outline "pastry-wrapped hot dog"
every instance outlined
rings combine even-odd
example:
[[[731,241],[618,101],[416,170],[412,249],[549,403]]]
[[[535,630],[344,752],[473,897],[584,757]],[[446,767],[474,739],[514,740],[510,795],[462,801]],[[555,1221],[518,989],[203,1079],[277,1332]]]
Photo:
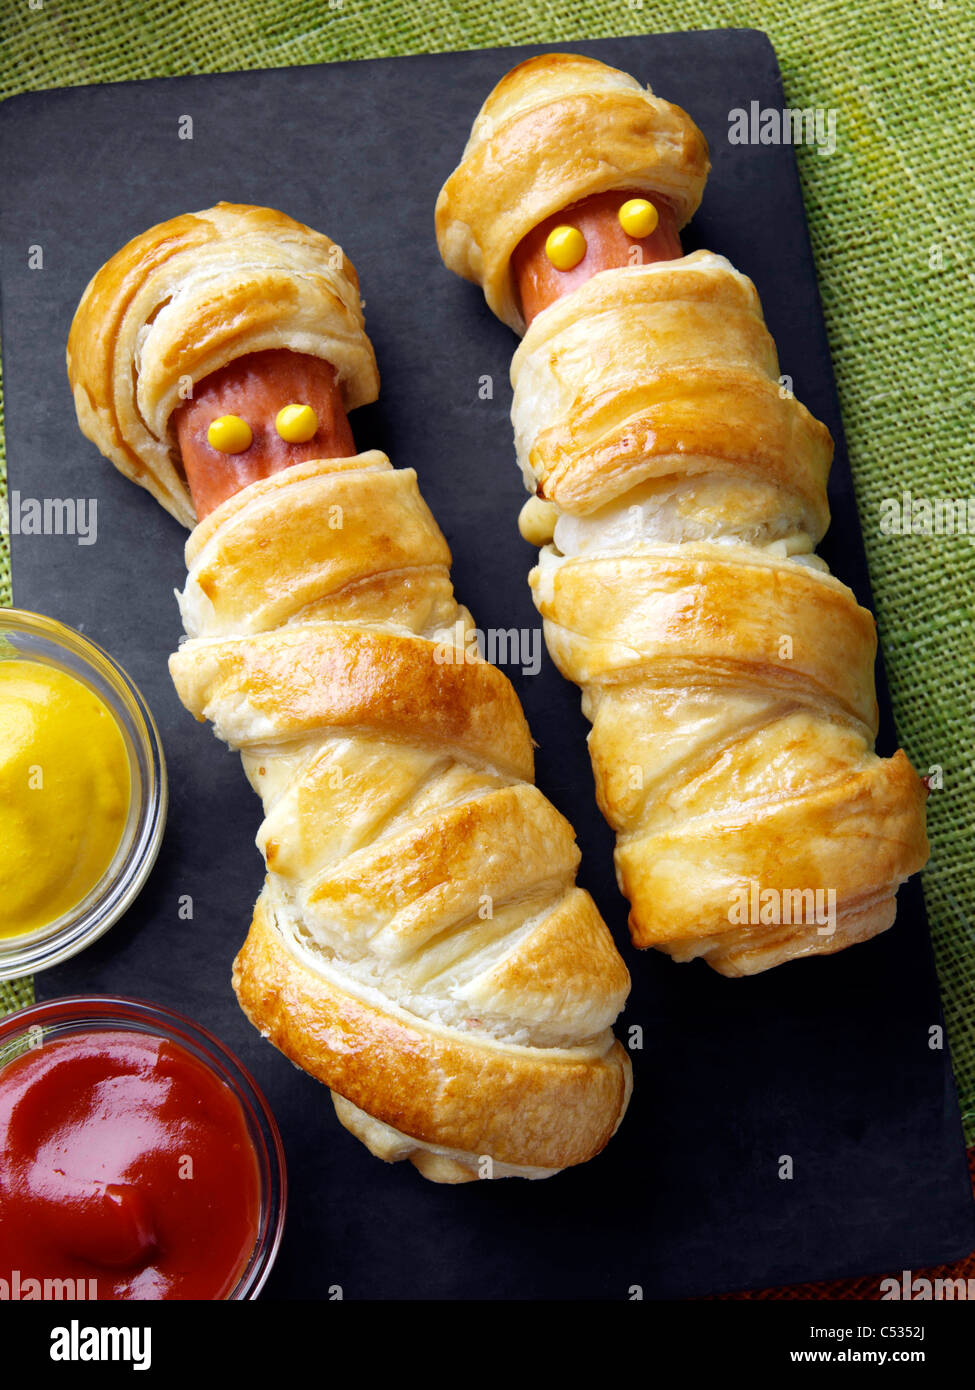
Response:
[[[373,350],[365,331],[355,271],[339,247],[327,237],[272,209],[223,203],[199,213],[174,218],[135,238],[104,265],[86,289],[72,324],[67,347],[68,371],[81,430],[129,478],[147,488],[168,511],[189,528],[197,521],[176,436],[176,423],[195,390],[213,375],[251,354],[278,349],[326,363],[334,373],[346,411],[377,399],[379,380]],[[231,452],[213,449],[215,466]]]
[[[490,308],[517,332],[524,332],[525,316],[519,297],[514,263],[522,246],[522,259],[530,259],[534,247],[522,245],[551,216],[576,206],[588,210],[590,199],[609,192],[620,197],[619,207],[637,197],[657,201],[658,224],[663,223],[668,249],[700,203],[709,167],[706,140],[690,118],[678,107],[661,100],[629,76],[594,60],[567,54],[551,54],[525,61],[505,76],[487,98],[476,119],[461,162],[442,189],[436,206],[436,234],[446,265],[464,277],[481,285]],[[586,265],[584,278],[616,260],[622,246],[612,234],[613,259],[606,261],[605,248]],[[653,231],[625,242],[625,255],[629,257],[632,240],[648,240]],[[608,204],[597,210],[605,219]]]
[[[636,945],[658,947],[681,961],[700,955],[725,975],[753,973],[798,956],[832,952],[892,925],[898,885],[925,863],[924,788],[905,755],[875,756],[874,620],[813,552],[830,520],[825,488],[833,450],[829,432],[780,384],[778,359],[752,283],[710,252],[683,256],[676,231],[700,200],[707,171],[706,147],[687,116],[644,93],[646,121],[634,127],[637,83],[593,60],[553,54],[516,67],[485,101],[462,160],[437,200],[437,236],[446,265],[481,284],[494,312],[525,335],[512,363],[513,420],[518,460],[532,497],[521,513],[522,534],[544,548],[529,579],[555,664],[582,688],[599,804],[617,834],[616,867]],[[568,110],[587,109],[598,130],[592,162],[559,139]],[[539,186],[524,198],[525,218],[499,213],[497,190],[538,174]]]
[[[189,575],[180,601],[187,639],[170,661],[173,680],[186,707],[238,751],[266,812],[258,837],[268,874],[232,978],[242,1008],[267,1038],[332,1090],[340,1121],[385,1160],[409,1159],[432,1181],[460,1182],[481,1176],[545,1176],[597,1154],[618,1126],[630,1096],[630,1062],[611,1030],[628,990],[628,974],[590,896],[574,885],[578,856],[571,827],[533,785],[532,744],[516,694],[502,673],[470,653],[472,619],[453,597],[448,548],[409,470],[395,470],[379,452],[356,454],[344,408],[374,398],[377,380],[352,266],[326,238],[267,210],[222,206],[151,230],[124,249],[91,283],[72,330],[68,363],[82,424],[111,458],[180,517],[199,518],[185,547]],[[282,328],[275,338],[263,306],[241,292],[236,271],[282,305]],[[120,341],[106,348],[98,323],[122,324]],[[193,318],[185,330],[167,313],[182,303]],[[190,378],[183,400],[174,387],[178,377]]]

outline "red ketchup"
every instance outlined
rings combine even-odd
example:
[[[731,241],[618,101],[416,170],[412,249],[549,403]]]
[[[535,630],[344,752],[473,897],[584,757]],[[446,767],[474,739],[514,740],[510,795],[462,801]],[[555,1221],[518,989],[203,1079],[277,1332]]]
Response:
[[[26,1281],[76,1280],[77,1297],[104,1299],[224,1299],[233,1291],[257,1244],[262,1190],[258,1162],[241,1104],[228,1086],[187,1050],[172,1041],[147,1034],[105,1029],[58,1037],[0,1067],[0,1277],[19,1299],[45,1296]]]

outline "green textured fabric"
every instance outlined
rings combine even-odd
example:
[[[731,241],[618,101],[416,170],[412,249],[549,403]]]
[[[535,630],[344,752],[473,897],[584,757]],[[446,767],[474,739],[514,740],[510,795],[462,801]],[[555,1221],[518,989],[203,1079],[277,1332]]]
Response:
[[[968,536],[885,535],[880,528],[881,503],[908,488],[916,498],[966,498],[975,491],[972,448],[965,428],[973,394],[975,333],[970,320],[975,94],[970,80],[971,14],[961,0],[765,1],[749,5],[688,0],[557,0],[387,0],[236,0],[232,5],[194,0],[77,0],[0,0],[5,29],[0,77],[4,94],[44,87],[527,42],[559,42],[617,34],[730,26],[764,28],[777,49],[790,105],[836,109],[838,149],[830,158],[800,147],[798,157],[849,444],[897,722],[903,743],[920,770],[943,767],[943,788],[930,796],[931,863],[923,875],[968,1140],[975,1141],[975,883],[971,872],[975,798],[975,640],[975,549]],[[18,1002],[10,992],[0,995],[0,1007]],[[0,572],[6,582],[5,537]]]

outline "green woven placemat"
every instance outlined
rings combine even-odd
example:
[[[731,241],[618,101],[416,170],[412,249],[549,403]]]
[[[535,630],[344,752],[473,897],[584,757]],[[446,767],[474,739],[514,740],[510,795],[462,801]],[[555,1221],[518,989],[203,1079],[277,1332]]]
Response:
[[[81,0],[74,4],[45,0],[0,0],[7,21],[0,71],[4,94],[43,87],[526,42],[562,42],[617,34],[729,26],[764,28],[778,50],[789,105],[836,110],[838,147],[830,158],[800,146],[799,162],[847,434],[897,723],[902,741],[920,770],[943,767],[943,786],[930,799],[932,857],[924,879],[960,1096],[969,1140],[975,1142],[975,883],[971,872],[975,798],[975,640],[975,548],[967,536],[890,535],[880,531],[881,503],[908,488],[916,498],[964,498],[975,492],[973,456],[965,425],[975,390],[971,321],[975,89],[970,81],[970,13],[960,0],[765,1],[750,6],[683,0],[557,0],[387,0],[238,0],[232,5],[191,0]],[[6,538],[0,542],[0,584],[8,581]],[[4,990],[0,1008],[20,1001]],[[666,73],[656,83],[667,96]]]

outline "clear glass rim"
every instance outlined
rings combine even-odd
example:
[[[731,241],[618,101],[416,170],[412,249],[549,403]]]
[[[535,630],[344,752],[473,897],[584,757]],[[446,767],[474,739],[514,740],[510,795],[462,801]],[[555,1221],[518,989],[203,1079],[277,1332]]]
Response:
[[[135,738],[137,763],[136,775],[141,799],[139,816],[121,867],[114,874],[111,868],[80,904],[43,928],[43,934],[22,938],[0,938],[0,980],[36,973],[69,959],[104,934],[126,912],[140,892],[158,856],[167,815],[168,791],[164,754],[155,721],[142,693],[121,665],[99,645],[59,620],[23,609],[5,608],[0,609],[0,637],[19,634],[41,640],[76,657],[106,684],[131,725],[126,731]]]
[[[227,1046],[206,1027],[165,1006],[124,996],[94,994],[67,996],[30,1005],[0,1019],[0,1069],[4,1066],[3,1049],[36,1026],[66,1033],[113,1027],[165,1037],[187,1048],[231,1089],[243,1109],[259,1166],[261,1185],[261,1216],[257,1240],[247,1266],[224,1301],[254,1301],[260,1294],[275,1262],[283,1234],[287,1204],[287,1173],[284,1149],[277,1123],[264,1094],[246,1067]]]

